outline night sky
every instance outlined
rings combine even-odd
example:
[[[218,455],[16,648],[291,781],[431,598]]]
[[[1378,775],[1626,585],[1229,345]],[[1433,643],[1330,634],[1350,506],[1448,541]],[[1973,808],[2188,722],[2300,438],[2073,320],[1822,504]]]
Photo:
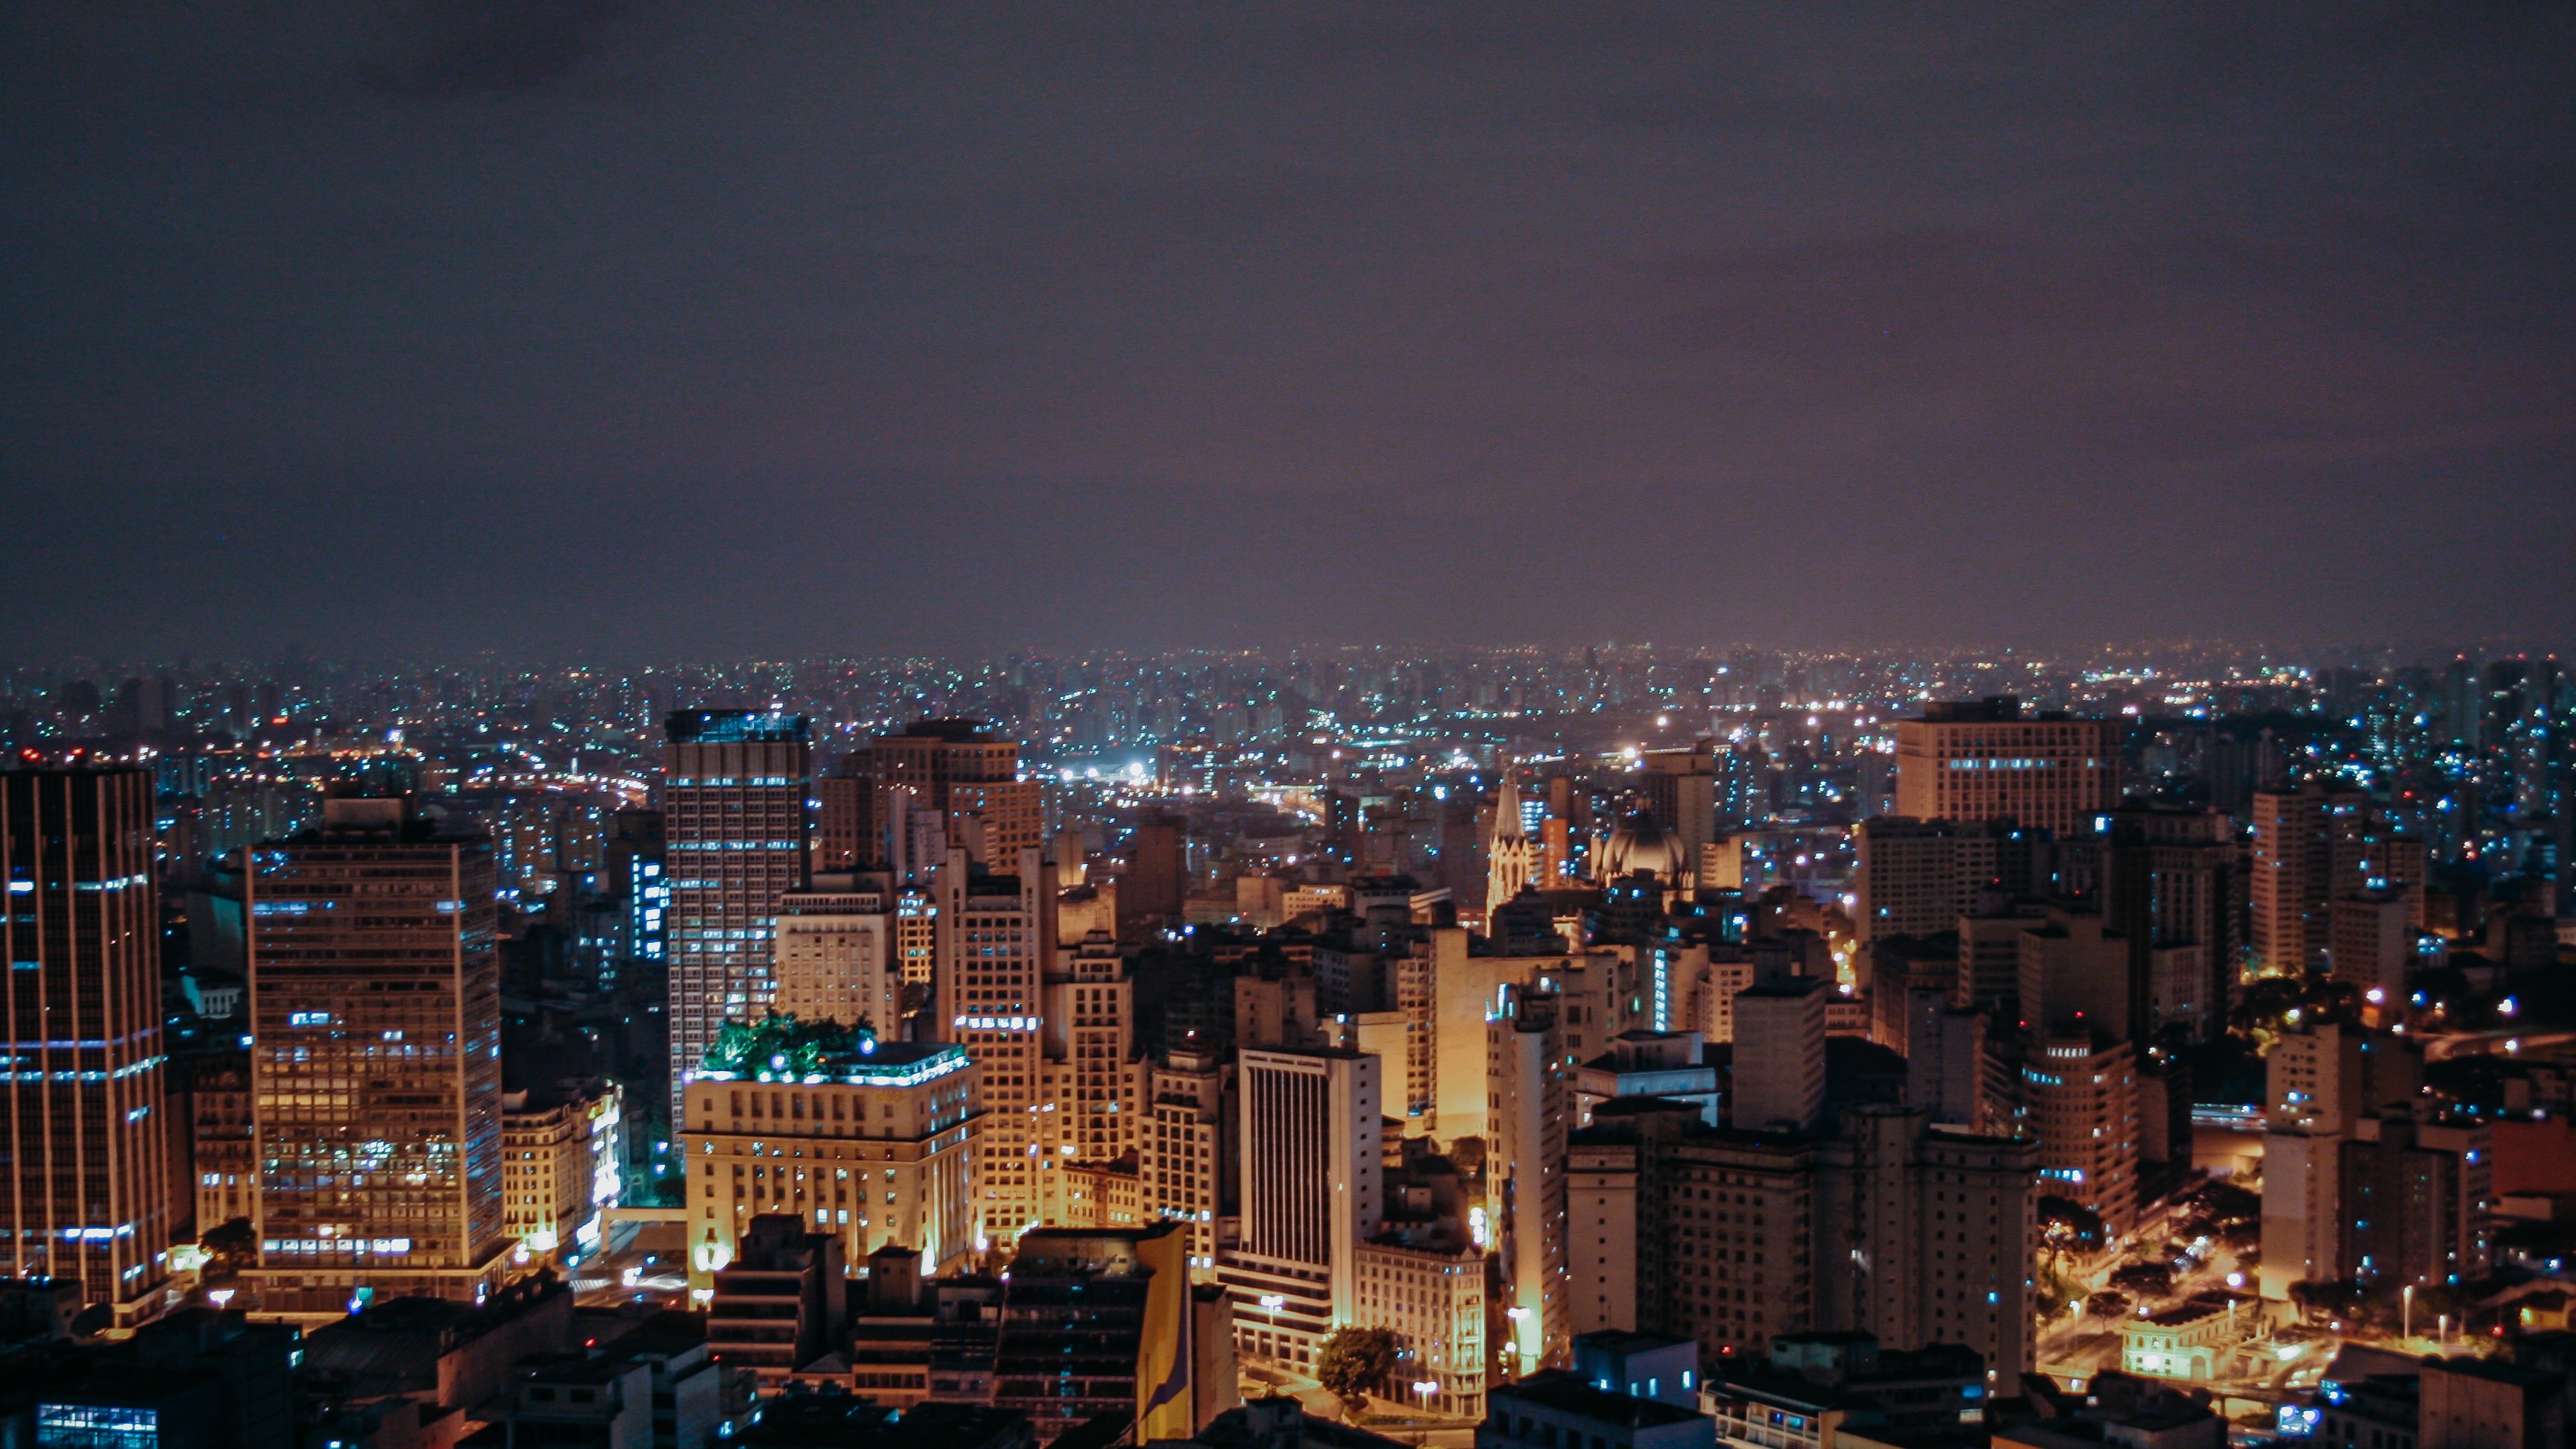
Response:
[[[2207,636],[2298,642],[2576,637],[2576,11],[2556,6],[1570,7],[335,3],[313,6],[14,4],[0,20],[0,654],[469,651],[614,657],[1352,642],[2094,643]]]

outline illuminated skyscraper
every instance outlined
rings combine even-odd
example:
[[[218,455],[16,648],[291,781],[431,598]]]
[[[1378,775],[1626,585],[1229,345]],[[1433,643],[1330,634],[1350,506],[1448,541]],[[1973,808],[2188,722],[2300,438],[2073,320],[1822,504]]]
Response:
[[[2326,963],[2331,925],[2331,903],[2339,896],[2363,888],[2369,849],[2370,799],[2365,791],[2313,783],[2302,789],[2262,789],[2253,796],[2250,895],[2251,946],[2257,968],[2276,974],[2297,974]]]
[[[775,991],[773,953],[780,898],[804,884],[806,872],[806,799],[811,786],[809,728],[805,717],[746,711],[680,711],[668,716],[663,790],[670,899],[667,921],[670,1006],[670,1061],[674,1112],[686,1079],[726,1019],[755,1017],[772,1007]]]
[[[401,798],[328,800],[320,832],[254,848],[246,878],[254,1136],[261,1177],[252,1213],[261,1264],[250,1276],[266,1312],[339,1313],[357,1296],[420,1293],[473,1302],[505,1279],[508,1253],[502,1202],[500,1020],[494,867],[487,839],[437,835]]]
[[[1333,1330],[1354,1322],[1356,1250],[1381,1220],[1383,1169],[1380,1129],[1380,1061],[1376,1056],[1336,1050],[1241,1050],[1238,1055],[1242,1221],[1239,1247],[1219,1253],[1218,1275],[1233,1299],[1237,1343],[1243,1355],[1311,1372],[1320,1346]]]
[[[937,1024],[942,1039],[961,1044],[982,1070],[983,1099],[989,1111],[979,1151],[977,1182],[985,1233],[1004,1242],[1023,1228],[1041,1223],[1049,1190],[1041,1178],[1057,1169],[1034,1119],[1048,1106],[1042,1090],[1044,977],[1055,961],[1053,871],[1035,847],[1020,852],[1018,875],[976,873],[964,849],[953,848],[933,887],[937,936]]]
[[[0,773],[0,870],[8,884],[0,905],[0,942],[8,962],[8,1152],[13,1185],[5,1218],[11,1273],[78,1280],[88,1302],[114,1304],[122,1321],[142,1315],[168,1274],[169,1197],[155,895],[152,775],[142,770],[28,770]]]
[[[928,719],[911,724],[902,733],[879,738],[848,760],[838,774],[821,782],[823,811],[819,834],[822,868],[837,870],[891,863],[886,836],[895,819],[886,802],[891,791],[907,791],[916,806],[940,815],[949,844],[964,848],[976,862],[1001,872],[1012,868],[1022,850],[1042,845],[1043,822],[1041,784],[1019,779],[1019,745],[995,736],[970,719]],[[932,859],[915,867],[923,875],[939,863]]]
[[[1983,821],[2008,820],[2064,838],[2094,832],[2097,818],[2119,804],[2119,727],[2111,721],[2074,719],[2061,712],[2024,713],[2019,700],[2008,696],[1981,701],[1927,703],[1923,717],[1897,721],[1897,813],[1921,820]]]

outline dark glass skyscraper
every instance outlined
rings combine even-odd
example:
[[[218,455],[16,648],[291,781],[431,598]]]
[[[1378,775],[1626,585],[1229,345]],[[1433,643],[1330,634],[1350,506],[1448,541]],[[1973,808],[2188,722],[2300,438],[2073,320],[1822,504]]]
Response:
[[[668,715],[663,793],[669,898],[666,953],[670,986],[670,1063],[674,1122],[682,1087],[726,1019],[757,1016],[775,999],[773,940],[781,895],[806,883],[807,797],[812,786],[809,723],[805,717],[739,710],[697,710]]]
[[[143,1316],[167,1274],[169,1188],[158,963],[151,775],[134,769],[49,769],[0,772],[0,874],[6,877],[5,915],[0,915],[0,954],[7,961],[7,1152],[9,1193],[4,1214],[11,1274],[78,1279],[88,1302],[116,1304],[120,1320]]]

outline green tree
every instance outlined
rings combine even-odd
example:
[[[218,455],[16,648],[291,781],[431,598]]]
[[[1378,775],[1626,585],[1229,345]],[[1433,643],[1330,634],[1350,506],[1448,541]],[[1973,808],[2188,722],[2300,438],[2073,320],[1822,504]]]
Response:
[[[2043,1195],[2036,1204],[2043,1245],[2058,1251],[2089,1252],[2099,1248],[2105,1239],[2105,1227],[2098,1214],[2071,1199],[2055,1195]]]
[[[1364,1406],[1368,1392],[1382,1389],[1397,1365],[1397,1346],[1392,1332],[1382,1328],[1345,1327],[1327,1338],[1317,1357],[1317,1377],[1322,1386],[1343,1401],[1346,1417]]]
[[[199,1245],[209,1258],[204,1277],[227,1281],[241,1270],[255,1265],[257,1244],[255,1228],[247,1217],[236,1217],[209,1229],[201,1238]]]

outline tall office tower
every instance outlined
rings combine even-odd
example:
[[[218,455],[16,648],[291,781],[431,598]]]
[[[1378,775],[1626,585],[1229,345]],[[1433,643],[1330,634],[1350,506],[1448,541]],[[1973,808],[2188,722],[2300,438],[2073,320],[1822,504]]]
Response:
[[[1759,828],[1771,819],[1768,767],[1757,746],[1747,743],[1717,751],[1714,760],[1715,824],[1720,834]]]
[[[2419,1287],[2456,1286],[2485,1279],[2493,1267],[2493,1128],[2473,1117],[2421,1122],[2402,1107],[2358,1119],[2354,1136],[2343,1148],[2340,1222],[2346,1225],[2339,1279]]]
[[[1146,1066],[1135,1059],[1132,988],[1116,941],[1104,933],[1093,933],[1077,944],[1059,945],[1045,975],[1042,1010],[1044,1059],[1041,1068],[1040,1157],[1064,1166],[1107,1163],[1135,1150]],[[1061,1188],[1042,1208],[1049,1222],[1068,1221]]]
[[[813,870],[818,873],[853,871],[886,863],[869,779],[864,771],[863,755],[844,761],[839,769],[814,781],[818,805],[813,851]]]
[[[1119,877],[1118,912],[1126,920],[1158,923],[1181,916],[1186,903],[1188,879],[1186,867],[1187,827],[1185,818],[1172,812],[1146,811],[1138,815],[1124,849],[1128,861],[1125,873]]]
[[[1741,1130],[1814,1131],[1823,1113],[1826,1016],[1832,983],[1823,977],[1790,977],[1752,987],[1736,995],[1733,1008],[1732,1123]]]
[[[354,1297],[418,1294],[474,1302],[506,1279],[510,1244],[503,1230],[499,973],[496,958],[496,875],[487,838],[442,836],[411,812],[409,798],[327,800],[321,832],[255,848],[245,882],[255,1135],[262,1172],[253,1215],[261,1252],[253,1278],[267,1312],[342,1313]]]
[[[0,868],[8,883],[0,904],[0,945],[9,964],[8,1150],[15,1185],[6,1222],[12,1275],[76,1280],[86,1302],[112,1304],[119,1323],[143,1317],[169,1274],[170,1171],[163,1071],[152,774],[138,769],[27,769],[0,773]]]
[[[2019,936],[2020,983],[2017,995],[2021,1014],[2033,1031],[2104,1032],[2124,1038],[2132,1036],[2129,982],[2131,961],[2128,941],[2107,929],[2100,914],[2048,904]]]
[[[1958,917],[1989,897],[2024,897],[2049,893],[2049,843],[2005,821],[1918,820],[1893,815],[1863,822],[1856,831],[1855,938],[1863,944],[1888,935],[1930,935],[1955,929]]]
[[[1873,946],[1868,979],[1875,1041],[1904,1053],[1906,1067],[1905,1104],[1927,1111],[1931,1121],[1986,1129],[1990,1110],[1983,1084],[1988,1017],[1982,1009],[1958,1005],[1958,963],[1955,956],[1897,948],[1915,943],[1892,939]]]
[[[1238,1247],[1219,1251],[1217,1277],[1231,1295],[1240,1354],[1311,1373],[1322,1340],[1355,1320],[1355,1247],[1375,1232],[1383,1212],[1378,1058],[1344,1050],[1253,1050],[1238,1051],[1241,1228]]]
[[[975,1145],[983,1123],[976,1064],[955,1044],[876,1041],[853,1034],[838,1042],[810,1043],[797,1072],[772,1070],[770,1039],[756,1028],[735,1036],[739,1051],[721,1047],[687,1086],[686,1107],[678,1133],[688,1168],[687,1234],[692,1283],[699,1287],[740,1252],[742,1236],[760,1214],[793,1213],[812,1231],[840,1237],[847,1257],[859,1258],[889,1245],[918,1251],[926,1274],[955,1270],[976,1248]]]
[[[1489,1119],[1486,1172],[1487,1213],[1500,1251],[1501,1293],[1511,1328],[1504,1348],[1520,1375],[1567,1363],[1572,1335],[1565,1287],[1567,1199],[1565,1136],[1569,1090],[1558,1016],[1562,1003],[1552,992],[1512,991],[1504,1013],[1487,1023]]]
[[[2286,1300],[2291,1286],[2302,1281],[2328,1281],[2344,1275],[2352,1214],[2344,1193],[2344,1157],[2357,1133],[2385,1108],[2413,1105],[2421,1094],[2421,1048],[2411,1040],[2333,1024],[2312,1024],[2283,1035],[2266,1061],[2266,1127],[2264,1145],[2262,1297]]]
[[[1773,1335],[1814,1328],[1813,1223],[1817,1199],[1818,1142],[1799,1134],[1701,1130],[1692,1104],[1652,1098],[1624,1098],[1596,1108],[1594,1125],[1568,1138],[1568,1285],[1571,1324],[1583,1331],[1610,1328],[1697,1339],[1705,1351],[1727,1356],[1765,1352]]]
[[[2196,1039],[2208,1039],[2225,1030],[2225,1008],[2238,973],[2238,941],[2233,907],[2237,853],[2232,822],[2219,812],[2127,807],[2115,811],[2102,878],[2105,924],[2127,942],[2131,954],[2128,1010],[2132,1033],[2144,1039],[2167,1027],[2183,1027]]]
[[[972,859],[994,870],[1016,864],[1022,850],[1043,845],[1042,785],[1019,779],[1019,744],[987,733],[975,720],[923,719],[894,735],[880,737],[845,762],[839,774],[824,782],[820,853],[826,864],[847,860],[833,869],[891,863],[892,835],[906,826],[889,801],[894,792],[905,792],[914,808],[929,812],[941,825],[947,845],[965,849]],[[917,861],[912,869],[921,874],[937,867],[945,853]]]
[[[2098,817],[2119,803],[2119,734],[2116,722],[2076,719],[2055,710],[2026,716],[2018,699],[2006,696],[1975,702],[1927,702],[1923,717],[1897,721],[1897,814],[1923,820],[2009,820],[2063,839],[2093,833]]]
[[[1917,1108],[1871,1105],[1846,1113],[1841,1135],[1821,1149],[1816,1243],[1818,1327],[1873,1333],[1884,1347],[1909,1350],[1936,1343],[1967,1344],[1984,1356],[1990,1384],[2002,1384],[2035,1366],[2032,1295],[2028,1269],[2035,1251],[2039,1150],[2030,1140],[1931,1130],[1929,1117]]]
[[[1960,1003],[1992,1011],[1999,1031],[2015,1029],[2030,1019],[2020,1003],[2021,934],[2043,919],[2039,907],[2007,903],[1988,910],[1962,914],[1955,923],[1959,939]]]
[[[978,1187],[985,1236],[1006,1243],[1022,1229],[1042,1223],[1049,1190],[1042,1179],[1057,1167],[1042,1151],[1044,1135],[1035,1119],[1045,1109],[1042,1028],[1044,976],[1055,958],[1053,869],[1036,846],[1021,850],[1015,876],[976,872],[967,850],[953,845],[933,884],[938,937],[935,1026],[944,1039],[961,1044],[983,1069],[983,1093],[989,1115],[978,1152]]]
[[[891,879],[880,874],[817,873],[810,889],[783,893],[778,900],[773,1010],[805,1020],[829,1020],[853,1027],[866,1025],[877,1038],[892,1041],[904,1036],[904,975],[895,954],[896,923]]]
[[[1490,834],[1486,844],[1486,877],[1483,918],[1489,931],[1497,910],[1536,882],[1537,854],[1527,831],[1517,785],[1517,768],[1508,762],[1504,765]]]
[[[774,1004],[774,934],[781,896],[804,885],[807,867],[806,799],[810,784],[809,724],[805,718],[761,711],[677,711],[666,718],[663,794],[670,884],[668,931],[670,1069],[674,1115],[686,1080],[727,1019],[757,1018]]]
[[[2123,1234],[2133,1225],[2138,1208],[2139,1114],[2135,1048],[2130,1041],[2104,1034],[2049,1032],[2022,1068],[2025,1129],[2037,1139],[2041,1175],[2050,1193],[2074,1200],[2100,1216],[2111,1235]]]
[[[1147,1068],[1147,1096],[1138,1130],[1139,1193],[1143,1215],[1190,1224],[1189,1259],[1194,1280],[1214,1281],[1216,1261],[1216,1218],[1225,1186],[1231,1180],[1239,1144],[1234,1140],[1227,1108],[1232,1073],[1216,1053],[1177,1048]]]
[[[2256,968],[2274,974],[2295,974],[2326,966],[2332,899],[2363,884],[2363,863],[2368,857],[2369,797],[2364,791],[2312,782],[2304,787],[2258,790],[2253,799],[2250,942]]]
[[[668,919],[671,895],[667,866],[666,815],[658,810],[628,809],[615,812],[606,849],[603,886],[621,893],[626,914],[624,958],[657,966],[667,963]],[[603,990],[614,986],[614,981],[602,983]]]
[[[1689,851],[1695,869],[1699,848],[1713,843],[1717,836],[1716,741],[1704,738],[1689,748],[1648,751],[1641,753],[1639,783],[1646,811],[1666,830],[1678,834]]]
[[[2329,903],[2329,955],[2333,977],[2353,985],[2372,1004],[2403,1002],[2406,977],[2418,965],[2414,932],[2408,925],[2407,899],[2393,891],[2362,892],[2342,896]]]
[[[196,1176],[195,1216],[199,1236],[236,1218],[248,1218],[257,1189],[258,1165],[251,1105],[248,1051],[202,1054],[188,1064],[193,1166]]]
[[[894,893],[894,951],[903,982],[908,985],[930,986],[934,980],[938,933],[933,893],[924,886],[902,886]]]

